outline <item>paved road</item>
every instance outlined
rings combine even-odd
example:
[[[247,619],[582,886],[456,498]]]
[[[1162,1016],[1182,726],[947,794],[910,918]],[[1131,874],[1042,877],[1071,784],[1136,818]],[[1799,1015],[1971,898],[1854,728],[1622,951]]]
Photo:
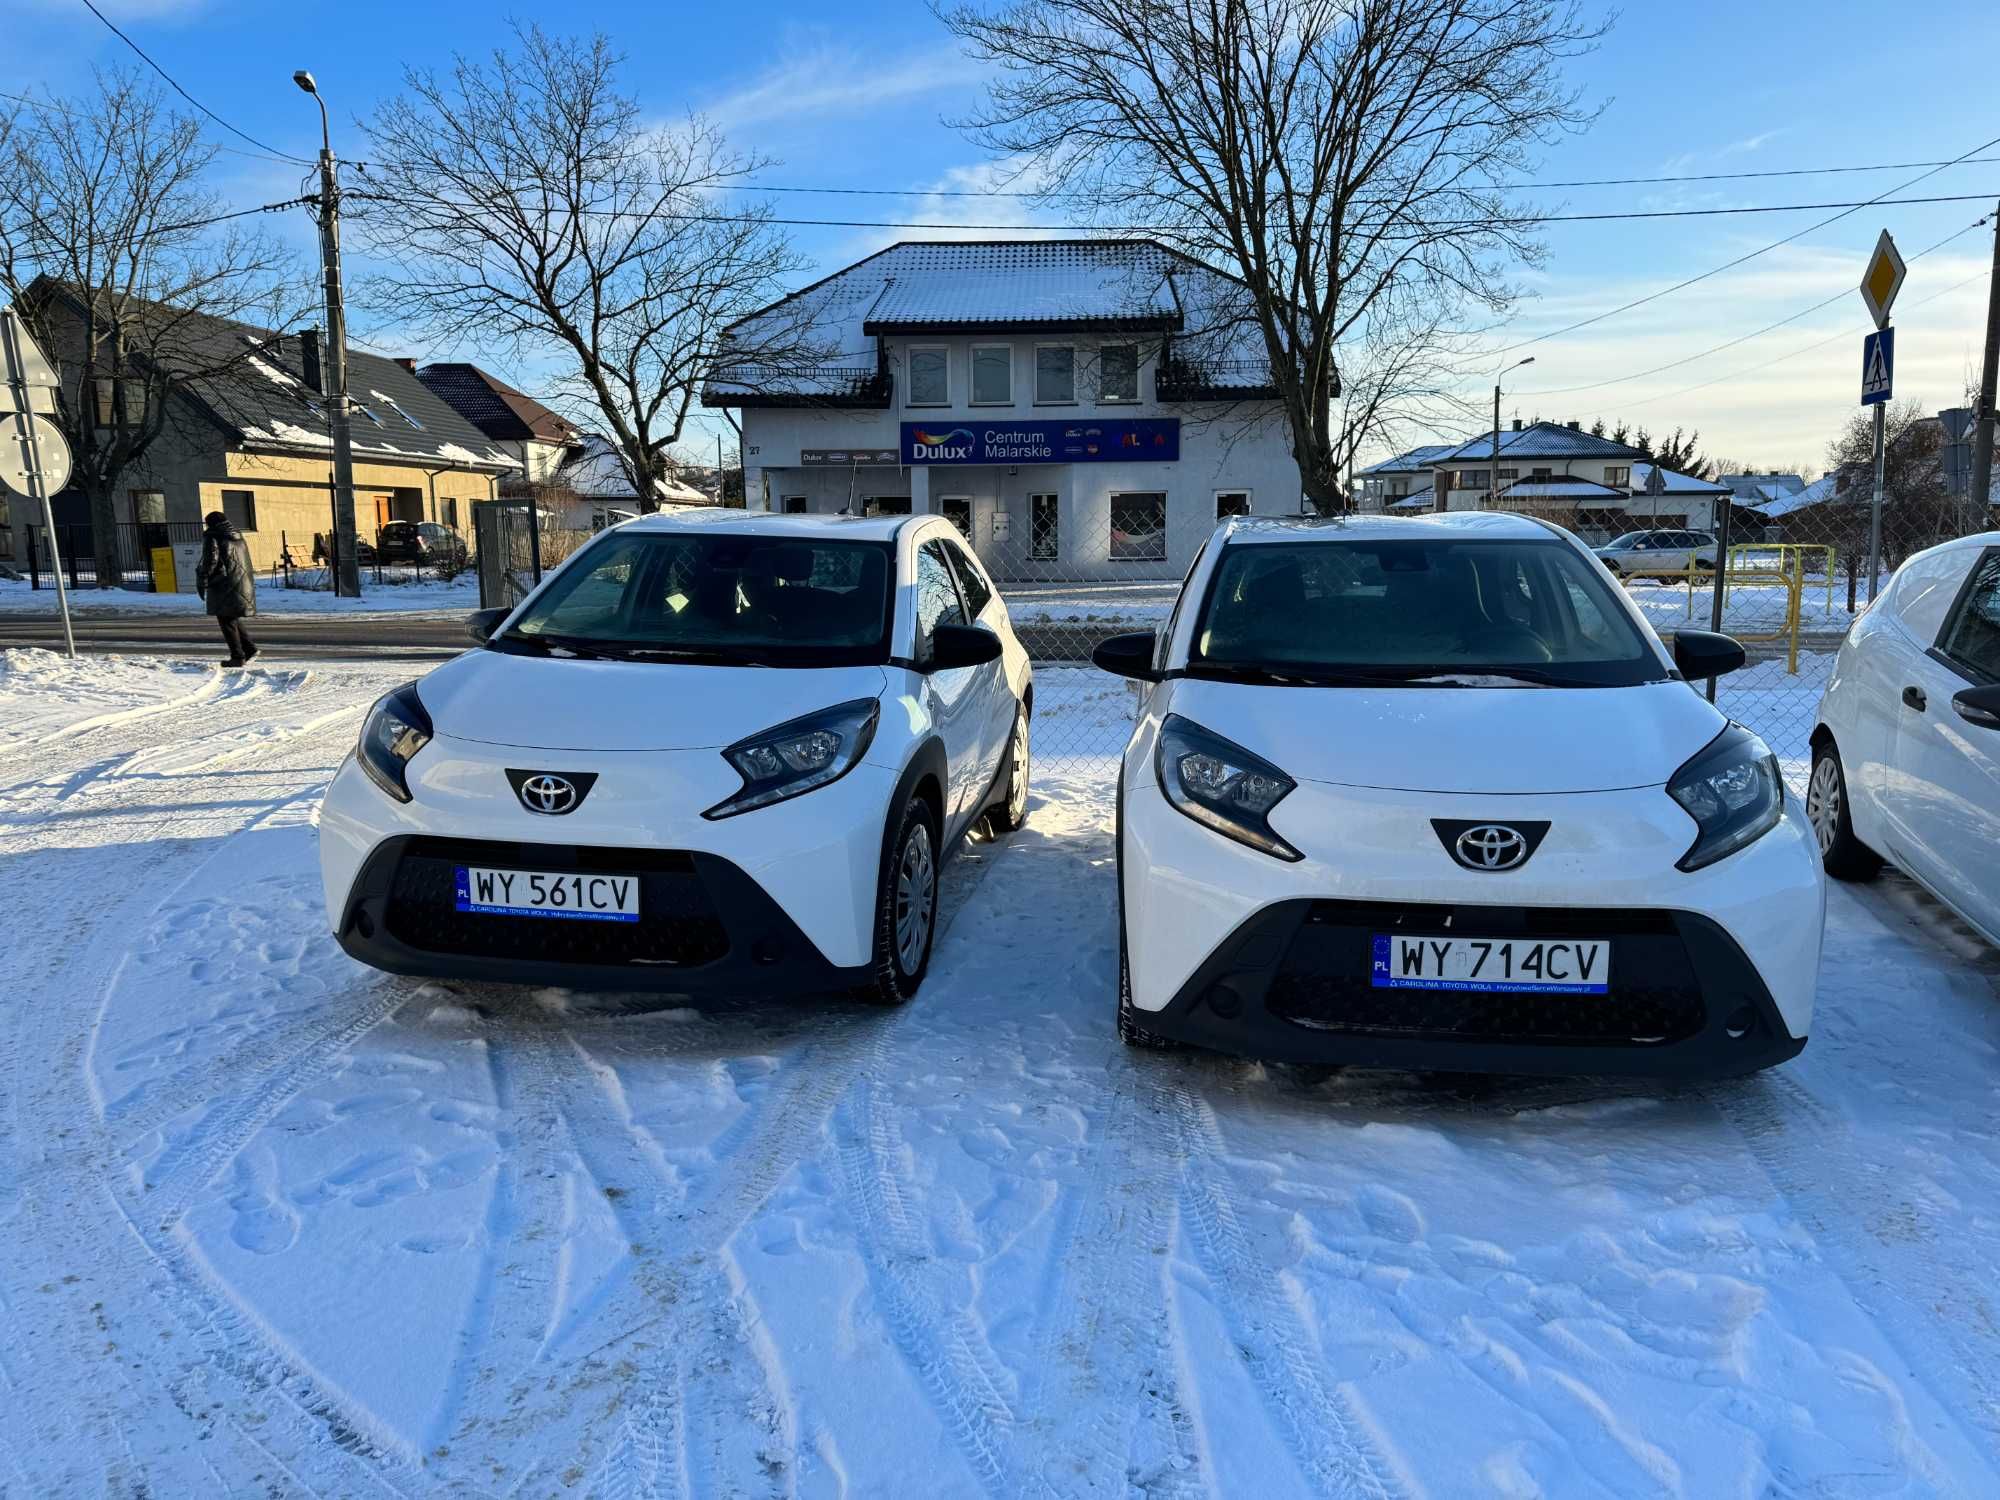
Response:
[[[250,627],[266,658],[356,661],[433,660],[456,654],[468,647],[462,616],[391,614],[366,615],[262,615]],[[215,623],[204,615],[137,613],[129,614],[79,614],[75,619],[78,648],[89,652],[184,656],[220,655],[223,649]],[[1134,627],[1097,622],[1050,625],[1020,624],[1016,632],[1033,660],[1041,664],[1084,663],[1097,641]],[[61,647],[61,627],[53,615],[0,614],[0,647],[25,646]],[[1838,633],[1808,632],[1801,640],[1802,650],[1831,652],[1840,645]],[[1783,655],[1781,645],[1769,641],[1748,643],[1749,656],[1756,661]]]

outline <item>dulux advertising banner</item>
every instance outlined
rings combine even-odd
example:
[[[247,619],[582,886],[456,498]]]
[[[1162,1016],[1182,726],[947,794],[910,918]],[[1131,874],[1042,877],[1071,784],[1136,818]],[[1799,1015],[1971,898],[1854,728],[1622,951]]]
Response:
[[[1179,461],[1180,419],[1152,419],[1051,421],[919,422],[901,424],[901,459],[907,465],[1003,465],[1104,462]]]

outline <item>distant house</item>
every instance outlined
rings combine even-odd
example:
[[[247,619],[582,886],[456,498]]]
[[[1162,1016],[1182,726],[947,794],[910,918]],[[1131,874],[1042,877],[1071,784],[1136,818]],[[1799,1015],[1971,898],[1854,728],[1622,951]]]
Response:
[[[598,529],[642,512],[638,492],[614,443],[597,433],[583,434],[549,480],[549,500],[561,518],[561,524],[571,529]],[[656,480],[654,500],[657,506],[705,506],[715,503],[707,494],[675,479]]]
[[[334,529],[328,404],[317,385],[322,350],[318,331],[279,332],[229,320],[180,316],[178,340],[192,368],[222,370],[215,376],[175,385],[166,427],[123,476],[114,504],[121,553],[143,556],[143,549],[189,538],[205,513],[222,511],[243,531],[256,568],[270,568],[286,549],[301,564],[311,559],[314,537]],[[403,361],[351,349],[348,354],[357,526],[365,538],[391,520],[428,521],[465,528],[472,501],[491,497],[520,464],[426,387]],[[63,350],[63,329],[73,326],[80,346],[83,305],[58,288],[51,318],[59,325],[51,354],[67,374],[81,366]],[[55,499],[58,522],[90,525],[86,498],[73,489]],[[101,421],[110,421],[108,398],[100,403]]]
[[[580,429],[532,397],[525,395],[476,365],[468,363],[432,363],[415,370],[416,378],[522,466],[503,489],[548,482],[583,439]]]
[[[1355,508],[1368,514],[1391,510],[1403,511],[1435,508],[1431,503],[1433,461],[1458,445],[1446,443],[1419,446],[1358,471],[1355,476]],[[1413,503],[1421,497],[1425,503]]]

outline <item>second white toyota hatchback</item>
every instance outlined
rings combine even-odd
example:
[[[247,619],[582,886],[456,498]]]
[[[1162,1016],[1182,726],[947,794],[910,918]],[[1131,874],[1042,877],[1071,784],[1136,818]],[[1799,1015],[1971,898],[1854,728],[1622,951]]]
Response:
[[[1519,516],[1472,514],[1318,523],[1232,521],[1219,528],[1192,569],[1164,633],[1117,637],[1098,647],[1098,664],[1149,685],[1119,773],[1118,834],[1123,961],[1118,1028],[1136,1046],[1180,1042],[1278,1061],[1470,1071],[1719,1075],[1754,1070],[1795,1056],[1806,1040],[1819,962],[1825,893],[1812,831],[1765,744],[1713,708],[1691,684],[1741,665],[1744,651],[1727,637],[1682,631],[1670,653],[1596,560],[1570,534]]]
[[[478,648],[379,700],[321,806],[320,849],[328,922],[349,954],[391,973],[668,992],[856,989],[891,1004],[914,994],[930,961],[939,861],[978,816],[1017,827],[1025,815],[1032,688],[1027,660],[990,579],[945,519],[779,517],[716,510],[630,521],[594,539],[515,608],[474,617]]]

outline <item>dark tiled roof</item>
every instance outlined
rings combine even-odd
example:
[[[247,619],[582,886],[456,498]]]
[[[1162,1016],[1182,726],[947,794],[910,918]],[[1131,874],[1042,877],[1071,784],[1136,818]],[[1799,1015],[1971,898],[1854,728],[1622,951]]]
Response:
[[[446,362],[422,366],[416,373],[419,380],[489,437],[499,441],[538,441],[567,444],[577,442],[581,435],[576,427],[533,398],[523,394],[474,364]]]
[[[1646,455],[1638,449],[1555,423],[1538,422],[1517,431],[1503,429],[1498,436],[1501,458],[1624,458],[1643,459]],[[1491,460],[1493,440],[1491,432],[1484,432],[1439,455],[1437,461],[1442,464]]]

